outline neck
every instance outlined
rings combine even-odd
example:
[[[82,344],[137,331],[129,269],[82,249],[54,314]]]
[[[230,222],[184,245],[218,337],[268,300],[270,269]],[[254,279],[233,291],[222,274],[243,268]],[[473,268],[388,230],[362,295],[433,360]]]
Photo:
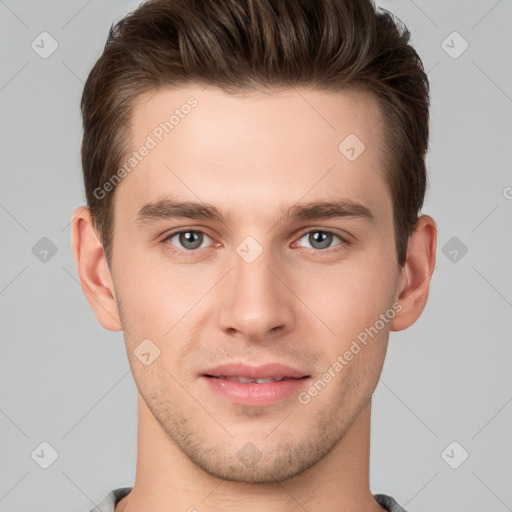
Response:
[[[139,395],[138,400],[138,447],[136,479],[131,492],[117,504],[115,512],[135,512],[139,510],[150,510],[154,512],[166,512],[170,510],[181,510],[207,512],[232,512],[242,509],[248,512],[264,510],[270,512],[295,512],[300,508],[318,511],[351,510],[363,510],[370,512],[384,511],[373,498],[369,486],[369,468],[371,400],[365,405],[346,434],[330,453],[312,467],[285,481],[272,484],[248,484],[222,480],[209,475],[193,464],[166,435]]]

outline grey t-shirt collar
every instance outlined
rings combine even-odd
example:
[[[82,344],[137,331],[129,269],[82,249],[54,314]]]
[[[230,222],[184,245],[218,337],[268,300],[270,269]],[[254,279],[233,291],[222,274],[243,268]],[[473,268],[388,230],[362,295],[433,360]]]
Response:
[[[111,490],[100,503],[89,512],[114,512],[116,504],[131,491],[132,487],[124,487]],[[379,504],[390,512],[408,512],[398,504],[395,499],[390,496],[383,494],[375,494],[374,497]]]

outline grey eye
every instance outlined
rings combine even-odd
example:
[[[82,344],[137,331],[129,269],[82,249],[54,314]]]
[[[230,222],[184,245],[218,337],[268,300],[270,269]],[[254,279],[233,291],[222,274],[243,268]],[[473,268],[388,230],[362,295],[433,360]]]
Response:
[[[327,231],[316,230],[305,234],[300,239],[307,237],[307,240],[313,249],[325,249],[330,247],[333,241],[333,236],[341,240],[339,236],[334,233]]]
[[[179,243],[178,248],[182,248],[188,250],[194,250],[200,248],[204,240],[205,235],[208,238],[202,231],[189,230],[178,232],[170,235],[167,239],[170,243],[174,238],[178,237],[178,241]]]

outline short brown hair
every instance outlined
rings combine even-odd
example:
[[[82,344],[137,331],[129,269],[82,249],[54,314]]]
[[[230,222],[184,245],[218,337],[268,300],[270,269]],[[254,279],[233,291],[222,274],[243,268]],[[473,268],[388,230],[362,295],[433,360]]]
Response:
[[[137,98],[142,94],[161,87],[200,84],[217,86],[228,92],[235,93],[259,88],[307,86],[328,91],[338,91],[349,88],[369,91],[377,97],[384,119],[385,173],[392,197],[397,264],[403,266],[406,260],[408,240],[414,230],[424,199],[427,183],[425,159],[429,134],[429,83],[420,58],[409,42],[410,34],[406,27],[389,12],[376,7],[370,0],[149,0],[111,27],[104,50],[88,76],[80,103],[83,121],[82,164],[86,196],[95,227],[99,232],[107,260],[111,262],[113,233],[113,190],[100,199],[94,192],[104,186],[120,167],[129,148],[131,115]]]

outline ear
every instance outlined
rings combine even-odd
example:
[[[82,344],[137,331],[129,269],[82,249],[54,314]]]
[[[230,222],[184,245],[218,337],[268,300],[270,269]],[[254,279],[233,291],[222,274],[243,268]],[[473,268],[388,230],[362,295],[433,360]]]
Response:
[[[418,218],[415,230],[409,239],[406,261],[400,272],[396,301],[401,304],[402,308],[393,319],[390,326],[392,331],[398,331],[408,328],[419,318],[425,307],[428,298],[430,282],[435,266],[437,239],[437,228],[434,220],[429,215],[423,215]]]
[[[113,331],[123,331],[118,311],[114,285],[102,245],[94,227],[90,211],[86,206],[78,207],[73,213],[72,222],[72,249],[82,289],[100,324],[106,329]]]

